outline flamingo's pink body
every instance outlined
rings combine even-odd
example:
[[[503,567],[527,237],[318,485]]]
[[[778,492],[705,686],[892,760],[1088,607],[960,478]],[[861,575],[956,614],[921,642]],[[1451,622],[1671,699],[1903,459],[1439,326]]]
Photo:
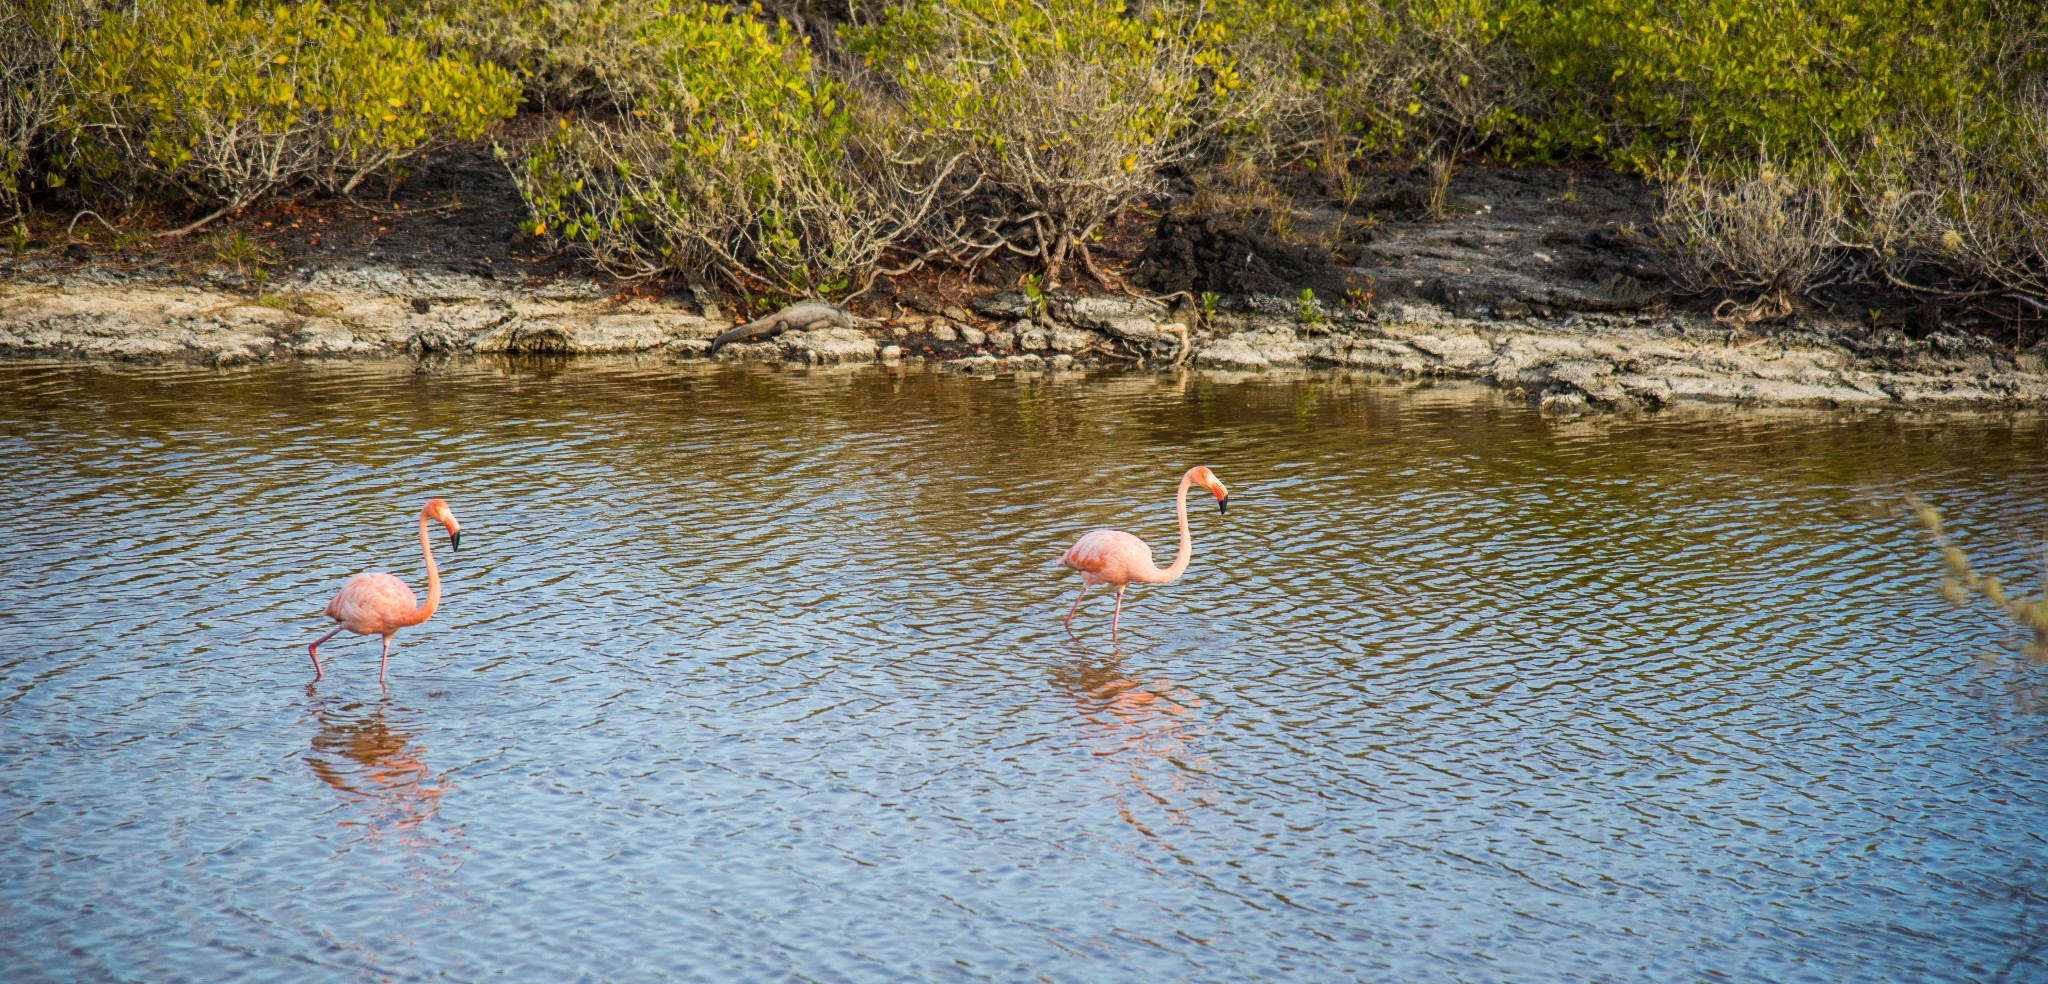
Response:
[[[405,582],[390,574],[378,572],[359,573],[349,578],[326,607],[325,614],[339,625],[309,646],[317,681],[322,674],[317,647],[342,631],[383,637],[383,652],[380,664],[380,685],[385,679],[391,640],[398,629],[422,623],[436,612],[441,598],[441,581],[431,550],[428,529],[430,521],[440,522],[450,534],[452,543],[459,547],[460,526],[445,501],[435,498],[425,504],[419,518],[419,539],[428,577],[428,596],[423,606]]]
[[[1172,565],[1163,569],[1156,566],[1151,549],[1135,535],[1115,530],[1095,530],[1084,535],[1059,558],[1058,565],[1077,571],[1081,575],[1083,586],[1063,624],[1071,631],[1071,621],[1088,589],[1095,585],[1113,585],[1116,591],[1116,604],[1112,620],[1112,638],[1117,634],[1123,592],[1130,583],[1169,583],[1178,579],[1186,569],[1192,557],[1192,543],[1187,514],[1187,496],[1190,486],[1198,484],[1214,494],[1222,511],[1227,507],[1227,487],[1206,467],[1198,466],[1188,470],[1181,480],[1177,494],[1176,510],[1180,537],[1179,548]]]

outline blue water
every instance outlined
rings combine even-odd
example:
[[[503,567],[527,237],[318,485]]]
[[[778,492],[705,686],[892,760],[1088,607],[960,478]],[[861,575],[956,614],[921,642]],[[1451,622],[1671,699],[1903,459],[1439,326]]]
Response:
[[[629,361],[279,366],[224,371],[26,363],[0,373],[0,977],[8,981],[706,980],[1277,981],[2048,980],[2048,668],[2026,665],[1994,613],[1941,600],[1938,557],[1897,504],[1909,492],[1942,506],[1977,563],[2037,587],[2041,567],[2024,549],[2048,524],[2048,418],[1681,410],[1648,417],[1547,418],[1487,391],[1356,379],[1092,376],[984,380],[920,371],[797,372]],[[447,597],[432,621],[398,634],[388,690],[377,687],[375,639],[336,638],[317,685],[305,656],[327,598],[355,570],[390,569],[425,593],[413,522],[428,495],[446,496],[464,525],[460,552],[436,535]],[[1199,462],[1231,484],[1232,510],[1192,509],[1196,559],[1179,584],[1132,587],[1116,645],[1102,596],[1060,631],[1076,582],[1048,563],[1089,528],[1124,527],[1170,555],[1174,481]]]

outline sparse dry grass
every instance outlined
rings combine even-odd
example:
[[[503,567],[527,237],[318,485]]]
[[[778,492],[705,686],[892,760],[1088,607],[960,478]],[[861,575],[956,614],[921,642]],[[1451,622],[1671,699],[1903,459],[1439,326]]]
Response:
[[[1658,237],[1672,255],[1674,279],[1688,291],[1756,295],[1750,303],[1725,302],[1716,314],[1729,320],[1749,322],[1773,320],[1792,313],[1792,299],[1817,285],[1838,267],[1843,208],[1832,183],[1816,172],[1788,172],[1764,157],[1732,178],[1712,178],[1693,165],[1671,178],[1663,188],[1663,208],[1656,221]]]
[[[1269,216],[1288,211],[1293,206],[1293,199],[1277,186],[1268,170],[1249,159],[1240,157],[1225,161],[1196,173],[1193,178],[1194,192],[1187,206],[1196,214],[1226,216],[1243,222],[1261,214]]]

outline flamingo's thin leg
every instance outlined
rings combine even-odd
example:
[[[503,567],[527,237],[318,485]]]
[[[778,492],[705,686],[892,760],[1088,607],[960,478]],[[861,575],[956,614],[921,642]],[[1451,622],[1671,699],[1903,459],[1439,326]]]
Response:
[[[1120,586],[1116,593],[1116,606],[1113,613],[1112,628],[1112,639],[1114,640],[1117,636],[1120,614],[1121,602],[1124,594],[1125,586]]]
[[[1071,624],[1072,619],[1077,611],[1081,601],[1089,587],[1088,583],[1084,581],[1081,590],[1077,595],[1063,624],[1063,625],[1070,634],[1072,633]]]
[[[385,684],[385,672],[388,667],[388,661],[391,636],[387,634],[383,638],[383,650],[380,662],[380,676],[379,674],[380,687]]]
[[[322,669],[318,659],[317,650],[318,646],[324,643],[345,629],[340,625],[308,646],[315,671],[315,680],[320,679],[322,675]]]

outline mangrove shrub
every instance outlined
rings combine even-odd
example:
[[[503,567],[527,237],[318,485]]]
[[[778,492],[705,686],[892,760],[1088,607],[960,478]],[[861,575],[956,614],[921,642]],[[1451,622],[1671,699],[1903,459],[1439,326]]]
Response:
[[[595,107],[627,109],[654,93],[661,73],[660,26],[674,5],[668,0],[399,0],[401,9],[419,16],[424,36],[442,50],[466,51],[516,72],[521,79],[527,100],[537,106],[558,108]]]
[[[606,269],[625,276],[710,271],[743,292],[787,297],[843,296],[866,289],[883,255],[924,220],[942,181],[891,160],[888,125],[859,118],[847,86],[819,72],[808,49],[786,23],[768,24],[719,4],[684,2],[640,33],[661,60],[656,89],[617,123],[561,120],[556,134],[525,147],[513,170],[538,232],[575,246]]]
[[[941,246],[967,262],[1004,250],[1036,258],[1055,277],[1074,256],[1089,264],[1087,244],[1121,206],[1157,186],[1161,169],[1187,160],[1205,129],[1226,124],[1207,104],[1241,84],[1221,41],[1222,27],[1199,15],[1155,9],[1132,13],[1122,0],[912,0],[891,7],[879,23],[841,31],[850,49],[896,93],[909,128],[932,153],[959,159],[978,185],[980,207],[958,217]]]
[[[352,191],[363,179],[442,140],[474,138],[515,109],[518,87],[509,72],[455,55],[436,55],[373,7],[322,3],[266,4],[236,0],[156,0],[104,16],[94,27],[60,47],[58,61],[66,87],[55,125],[72,143],[75,167],[89,178],[127,194],[137,187],[163,187],[226,212],[302,181],[340,194]]]

